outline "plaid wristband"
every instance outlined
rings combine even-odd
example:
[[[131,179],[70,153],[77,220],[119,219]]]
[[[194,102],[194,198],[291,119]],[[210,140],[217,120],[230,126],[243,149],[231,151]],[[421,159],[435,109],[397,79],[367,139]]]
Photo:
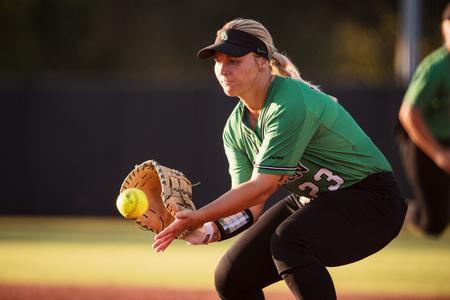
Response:
[[[254,220],[253,215],[249,208],[243,211],[231,216],[223,218],[219,220],[215,221],[215,223],[218,227],[221,234],[221,240],[228,239],[240,233],[252,225]]]

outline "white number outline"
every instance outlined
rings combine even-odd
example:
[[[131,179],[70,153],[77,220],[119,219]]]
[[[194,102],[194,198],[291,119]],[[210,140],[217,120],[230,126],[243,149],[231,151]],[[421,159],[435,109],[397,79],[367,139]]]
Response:
[[[335,191],[339,189],[340,187],[344,182],[344,181],[340,176],[333,174],[333,172],[325,168],[321,168],[312,178],[316,181],[314,182],[318,182],[323,179],[324,179],[331,183],[335,183],[329,185],[328,188],[329,191]],[[311,197],[316,197],[320,189],[319,189],[318,185],[312,182],[305,182],[299,185],[298,184],[298,189],[302,191],[305,191],[308,187],[310,190],[308,194]],[[322,176],[325,175],[325,177]]]

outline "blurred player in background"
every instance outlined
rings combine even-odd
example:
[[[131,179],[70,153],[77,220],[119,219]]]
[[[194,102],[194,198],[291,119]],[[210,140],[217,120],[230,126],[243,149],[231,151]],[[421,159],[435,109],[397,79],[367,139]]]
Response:
[[[418,67],[406,92],[399,114],[399,120],[407,134],[400,137],[399,142],[400,151],[405,171],[414,193],[414,198],[408,214],[408,220],[419,227],[424,232],[429,235],[440,236],[449,223],[450,185],[450,2],[443,13],[441,29],[444,39],[444,45],[427,56]]]
[[[283,279],[297,299],[336,300],[334,284],[326,267],[343,265],[363,259],[385,247],[400,231],[406,211],[406,205],[400,193],[389,162],[341,105],[336,100],[302,79],[297,69],[286,56],[278,52],[267,29],[255,20],[237,19],[226,24],[218,31],[215,43],[199,51],[198,56],[203,59],[213,57],[215,61],[215,74],[226,95],[236,97],[240,100],[229,117],[223,133],[223,140],[233,187],[216,200],[196,211],[178,212],[176,221],[157,235],[153,246],[156,251],[164,251],[176,236],[190,228],[201,226],[183,238],[192,244],[204,244],[229,238],[245,230],[243,234],[222,258],[216,270],[216,289],[221,299],[264,299],[263,288]],[[280,186],[292,193],[263,213],[263,205]]]

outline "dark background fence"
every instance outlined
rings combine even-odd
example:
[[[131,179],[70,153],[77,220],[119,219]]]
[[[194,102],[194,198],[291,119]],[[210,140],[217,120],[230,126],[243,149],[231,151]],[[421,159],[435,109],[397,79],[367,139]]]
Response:
[[[3,140],[1,181],[4,185],[3,198],[0,214],[53,214],[76,215],[115,215],[115,202],[121,182],[134,165],[148,159],[154,159],[164,165],[181,170],[194,182],[200,181],[201,185],[194,188],[194,199],[199,206],[213,200],[228,188],[230,183],[221,138],[222,129],[228,115],[236,103],[236,99],[226,97],[218,85],[212,81],[204,84],[188,83],[171,83],[117,80],[74,80],[53,78],[4,82],[0,88],[3,116],[0,120]],[[398,89],[328,89],[324,87],[325,91],[336,96],[390,160],[406,193],[408,189],[403,176],[394,142],[394,132],[396,116],[403,92]]]
[[[287,0],[279,5],[265,0],[217,0],[167,1],[155,0],[105,1],[31,0],[23,1],[5,0],[0,3],[0,117],[3,198],[0,214],[25,214],[106,215],[116,214],[114,204],[122,180],[134,165],[148,159],[155,159],[164,165],[182,170],[193,182],[202,181],[194,190],[195,201],[201,206],[214,199],[229,187],[227,165],[221,143],[221,132],[226,119],[236,101],[226,97],[212,77],[210,62],[199,62],[195,56],[196,51],[214,40],[215,32],[227,21],[239,17],[256,19],[264,24],[272,34],[277,48],[288,55],[300,68],[303,76],[338,98],[391,161],[405,194],[410,194],[400,165],[394,138],[397,111],[405,89],[404,82],[399,81],[395,66],[398,44],[402,39],[401,23],[404,16],[403,1],[382,0],[370,1],[343,0],[335,1],[321,0],[309,1]],[[441,13],[448,0],[420,1],[420,34],[417,49],[420,59],[443,43],[440,31]]]

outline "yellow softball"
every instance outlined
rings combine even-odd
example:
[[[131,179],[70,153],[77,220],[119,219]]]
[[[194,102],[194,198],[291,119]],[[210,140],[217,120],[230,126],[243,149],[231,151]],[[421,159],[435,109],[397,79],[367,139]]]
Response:
[[[121,215],[128,219],[134,219],[140,216],[145,213],[148,208],[148,201],[146,195],[142,190],[135,188],[130,188],[123,191],[118,197],[116,201],[116,206]]]

